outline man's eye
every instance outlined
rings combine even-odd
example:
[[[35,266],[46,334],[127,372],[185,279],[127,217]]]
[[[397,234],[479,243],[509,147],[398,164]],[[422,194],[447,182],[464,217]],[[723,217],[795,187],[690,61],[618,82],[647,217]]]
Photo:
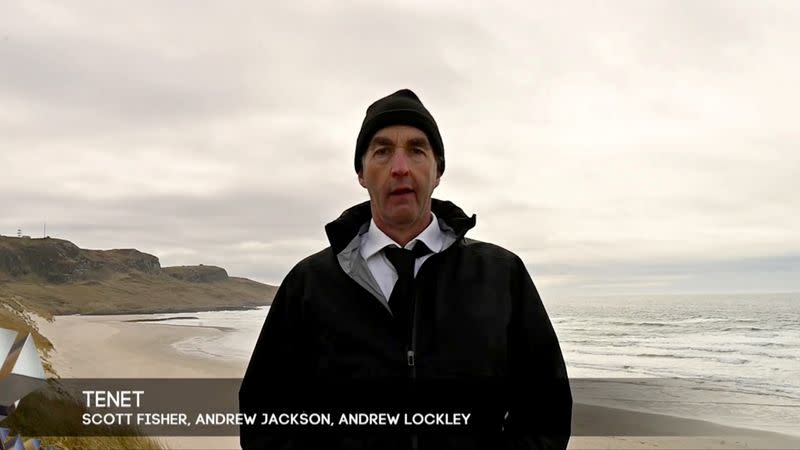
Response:
[[[385,147],[379,147],[381,148],[376,148],[373,153],[376,155],[385,155],[388,151],[389,150]]]

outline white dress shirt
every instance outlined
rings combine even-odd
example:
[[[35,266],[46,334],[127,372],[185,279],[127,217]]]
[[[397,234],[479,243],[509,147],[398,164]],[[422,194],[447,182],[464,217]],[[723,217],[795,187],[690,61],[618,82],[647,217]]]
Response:
[[[386,299],[390,298],[393,288],[398,278],[397,272],[382,250],[388,245],[401,246],[379,229],[372,218],[368,230],[361,238],[360,252]],[[415,277],[423,262],[434,253],[441,252],[444,244],[444,233],[439,227],[437,217],[431,212],[432,220],[428,227],[402,248],[413,249],[419,239],[433,252],[415,259],[414,272]]]

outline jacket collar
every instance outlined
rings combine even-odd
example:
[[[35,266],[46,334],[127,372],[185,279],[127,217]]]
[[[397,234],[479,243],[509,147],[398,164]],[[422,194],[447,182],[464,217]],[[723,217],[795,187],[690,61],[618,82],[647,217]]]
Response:
[[[326,233],[333,251],[337,254],[344,249],[357,234],[363,225],[371,219],[370,201],[365,201],[346,210],[335,220],[325,226]],[[451,228],[459,240],[464,237],[467,231],[474,227],[476,223],[476,215],[474,214],[470,217],[465,214],[462,209],[451,202],[431,198],[431,209],[440,222]]]

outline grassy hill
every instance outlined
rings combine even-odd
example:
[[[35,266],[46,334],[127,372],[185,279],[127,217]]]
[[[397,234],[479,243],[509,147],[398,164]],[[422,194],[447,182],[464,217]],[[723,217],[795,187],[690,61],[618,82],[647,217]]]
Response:
[[[69,241],[49,238],[35,239],[0,236],[0,302],[21,306],[44,317],[63,314],[104,314],[182,312],[256,307],[269,304],[274,296],[277,287],[238,277],[230,277],[224,269],[214,266],[195,266],[161,267],[158,257],[132,249],[96,250],[81,249]]]

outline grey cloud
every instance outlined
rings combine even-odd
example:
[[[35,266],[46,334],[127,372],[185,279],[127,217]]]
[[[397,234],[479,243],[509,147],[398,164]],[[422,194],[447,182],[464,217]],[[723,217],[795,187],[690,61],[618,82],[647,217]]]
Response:
[[[205,61],[192,60],[182,61],[170,60],[155,52],[137,48],[127,48],[84,37],[63,36],[57,39],[36,37],[25,40],[15,37],[8,38],[0,44],[0,58],[10,63],[0,76],[0,92],[11,98],[23,98],[44,107],[58,107],[63,114],[81,114],[91,119],[111,116],[121,118],[137,118],[140,126],[165,120],[182,121],[235,112],[251,104],[256,90],[246,84],[236,71],[212,71]]]
[[[196,197],[185,195],[169,195],[128,197],[106,200],[83,201],[72,196],[16,194],[9,196],[15,200],[10,207],[5,207],[2,222],[9,224],[15,219],[21,222],[34,214],[49,221],[52,229],[59,227],[88,233],[103,230],[126,231],[134,235],[143,231],[152,236],[164,236],[168,241],[178,242],[183,235],[191,237],[193,242],[212,244],[229,241],[231,233],[249,240],[272,240],[277,236],[306,238],[311,235],[320,235],[321,229],[313,224],[332,220],[331,211],[334,207],[326,197],[312,196],[300,191],[288,191],[279,193],[240,191],[223,193],[204,197]],[[84,211],[79,216],[74,211]]]
[[[84,111],[136,119],[145,122],[166,120],[181,121],[240,112],[248,109],[277,110],[285,114],[298,114],[306,110],[341,112],[341,99],[350,99],[370,83],[378,93],[388,79],[422,82],[444,99],[458,97],[450,92],[465,81],[466,76],[442,63],[451,47],[470,48],[481,44],[480,29],[456,15],[431,14],[365,3],[327,9],[318,4],[282,5],[249,4],[240,9],[210,5],[195,5],[194,20],[182,20],[186,11],[164,9],[159,2],[153,21],[164,28],[148,27],[146,33],[143,24],[104,28],[104,35],[68,28],[48,32],[41,28],[37,32],[21,31],[8,33],[0,44],[0,57],[10,63],[0,76],[0,92],[46,105],[59,105],[73,112]],[[74,5],[76,15],[94,12],[95,20],[112,19],[116,14],[98,7]],[[134,20],[147,13],[144,4],[129,12]],[[312,75],[318,78],[315,83],[297,84],[297,78]],[[218,27],[237,27],[235,32],[220,36]],[[18,11],[19,16],[34,20],[29,13]]]

